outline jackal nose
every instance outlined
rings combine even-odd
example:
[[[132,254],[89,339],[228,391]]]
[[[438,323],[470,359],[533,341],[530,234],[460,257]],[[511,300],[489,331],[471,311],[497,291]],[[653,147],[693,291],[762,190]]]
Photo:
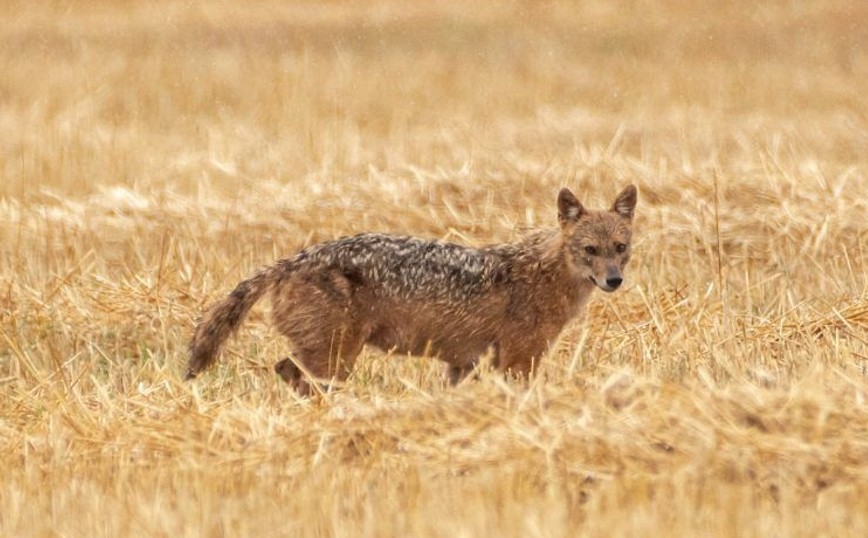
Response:
[[[614,289],[619,287],[622,284],[623,280],[621,277],[611,277],[606,279],[606,282],[607,286]]]

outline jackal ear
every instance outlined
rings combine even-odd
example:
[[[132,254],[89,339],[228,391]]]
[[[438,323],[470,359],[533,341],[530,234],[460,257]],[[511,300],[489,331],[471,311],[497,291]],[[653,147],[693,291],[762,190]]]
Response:
[[[612,207],[612,210],[622,216],[632,219],[637,201],[637,188],[633,185],[629,185],[618,195]]]
[[[558,219],[561,224],[569,222],[575,222],[581,215],[584,211],[584,208],[572,192],[567,188],[562,188],[559,193],[558,198]]]

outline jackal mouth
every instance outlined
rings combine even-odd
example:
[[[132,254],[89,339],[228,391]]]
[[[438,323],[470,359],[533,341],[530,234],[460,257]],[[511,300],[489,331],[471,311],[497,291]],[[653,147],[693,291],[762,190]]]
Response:
[[[611,286],[606,283],[602,284],[596,280],[593,276],[589,276],[589,280],[595,284],[599,288],[607,293],[611,293],[615,291],[620,286]]]

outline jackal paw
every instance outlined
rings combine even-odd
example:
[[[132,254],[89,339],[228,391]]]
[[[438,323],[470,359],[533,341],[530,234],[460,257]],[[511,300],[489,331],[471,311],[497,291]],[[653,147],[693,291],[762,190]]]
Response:
[[[469,377],[478,378],[478,371],[476,371],[476,363],[475,361],[469,364],[461,366],[447,365],[445,376],[447,382],[450,386],[454,386]]]
[[[302,372],[291,359],[287,357],[276,363],[274,367],[275,372],[286,382],[294,386],[298,384],[302,377]]]

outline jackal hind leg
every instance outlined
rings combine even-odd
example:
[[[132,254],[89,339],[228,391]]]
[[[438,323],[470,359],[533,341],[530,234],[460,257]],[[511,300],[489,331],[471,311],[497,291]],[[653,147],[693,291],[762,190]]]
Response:
[[[307,396],[317,392],[313,385],[317,383],[322,391],[328,391],[332,382],[344,382],[352,371],[357,357],[361,351],[365,341],[360,335],[344,331],[337,331],[331,338],[323,337],[316,346],[296,347],[292,358],[287,357],[275,364],[275,371],[281,378],[292,386],[300,395]]]
[[[275,365],[275,371],[302,395],[310,395],[316,392],[315,383],[327,390],[329,381],[344,381],[349,375],[364,344],[365,336],[353,319],[350,283],[338,274],[328,273],[312,275],[299,275],[275,294],[272,315],[275,327],[290,340],[294,360],[287,358],[280,361]]]

